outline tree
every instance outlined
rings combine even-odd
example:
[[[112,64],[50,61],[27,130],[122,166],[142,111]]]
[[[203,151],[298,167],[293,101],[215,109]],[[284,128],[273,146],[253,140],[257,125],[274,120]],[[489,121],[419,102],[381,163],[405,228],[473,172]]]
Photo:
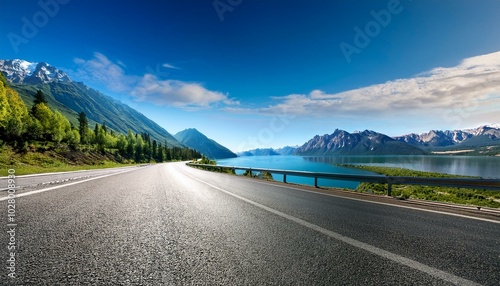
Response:
[[[97,144],[98,150],[102,152],[103,153],[105,152],[106,142],[106,136],[103,129],[97,124],[96,124],[94,132],[95,134],[95,143]]]
[[[165,155],[165,151],[161,143],[160,143],[158,147],[157,156],[157,162],[164,162],[166,159]]]
[[[94,130],[94,134],[97,140],[98,132],[99,134],[99,129],[100,129],[98,124],[96,122]]]
[[[142,162],[145,160],[144,151],[144,142],[141,136],[137,136],[135,144],[135,149],[134,160],[137,162]]]
[[[125,136],[121,134],[118,137],[117,143],[116,146],[120,155],[124,156],[126,155],[127,145],[127,141]]]
[[[81,143],[84,144],[88,143],[88,120],[86,116],[85,112],[81,111],[78,116],[79,128],[78,128],[80,140]]]
[[[7,120],[9,109],[9,105],[7,95],[7,86],[2,82],[0,82],[0,128],[2,127],[6,127]]]
[[[91,144],[95,143],[96,137],[92,129],[90,128],[88,128],[87,131],[87,144]]]
[[[101,127],[105,135],[106,134],[108,133],[107,128],[105,122],[103,122],[102,127]]]
[[[72,129],[68,132],[67,132],[64,139],[70,146],[75,147],[81,142],[79,131],[75,129]]]
[[[152,153],[151,151],[152,156],[155,161],[161,161],[159,160],[158,159],[158,150],[157,141],[155,140],[153,140],[152,145]]]
[[[131,130],[129,128],[126,138],[127,144],[126,149],[126,153],[129,158],[133,158],[135,149],[135,138]]]
[[[46,139],[50,139],[52,130],[51,126],[53,114],[49,107],[44,103],[39,103],[34,106],[32,110],[33,110],[33,117],[38,120],[39,123],[41,128],[42,133],[42,137]]]
[[[27,128],[27,139],[31,139],[36,140],[42,139],[42,138],[44,134],[43,128],[39,120],[34,117],[28,117]]]
[[[38,104],[43,104],[48,105],[48,101],[47,101],[45,96],[43,92],[41,90],[37,90],[37,92],[35,96],[34,103],[34,104],[32,108],[32,112],[33,114],[35,113],[35,109]]]
[[[45,96],[43,92],[41,90],[37,90],[37,92],[35,96],[34,104],[37,105],[35,104],[45,103],[43,104],[48,104],[48,101],[47,101]]]
[[[27,129],[27,125],[29,114],[26,106],[17,92],[6,86],[0,81],[0,128],[2,135],[2,137],[10,141],[16,141],[20,144]]]
[[[60,112],[56,110],[53,114],[50,123],[49,135],[53,141],[57,142],[58,143],[62,141],[66,136],[66,133],[71,131],[70,123],[69,122]]]

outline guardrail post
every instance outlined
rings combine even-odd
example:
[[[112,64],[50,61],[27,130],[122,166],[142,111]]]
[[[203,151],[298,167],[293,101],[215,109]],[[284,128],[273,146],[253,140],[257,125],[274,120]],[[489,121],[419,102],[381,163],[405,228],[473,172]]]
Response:
[[[253,169],[249,168],[249,173],[250,177],[253,177],[252,170]]]
[[[317,188],[319,188],[318,183],[318,178],[316,175],[314,178],[314,186]]]
[[[286,183],[287,183],[286,178],[286,174],[283,174],[283,182]]]
[[[388,183],[387,195],[390,196],[391,196],[392,188],[392,184],[390,183]]]

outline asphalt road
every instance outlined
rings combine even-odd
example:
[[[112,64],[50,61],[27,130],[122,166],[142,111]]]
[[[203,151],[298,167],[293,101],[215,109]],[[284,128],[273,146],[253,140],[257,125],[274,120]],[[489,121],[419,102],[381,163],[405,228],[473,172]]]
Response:
[[[101,176],[114,174],[143,167],[142,165],[140,166],[132,166],[113,168],[100,169],[75,171],[54,173],[49,173],[28,175],[16,176],[16,183],[19,188],[20,186],[19,192],[23,192],[26,190],[40,189],[49,186],[63,184],[67,182],[73,182]],[[7,191],[8,181],[9,177],[5,176],[0,178],[0,197],[3,191]]]
[[[2,267],[1,285],[332,285],[500,285],[500,223],[399,207],[304,191],[295,186],[281,186],[258,180],[197,170],[180,163],[171,163],[150,166],[94,178],[65,187],[60,185],[47,191],[31,193],[28,189],[15,200],[15,278],[8,277],[9,269]],[[5,266],[9,257],[8,245],[10,237],[8,222],[6,192],[1,192],[0,197],[2,232],[0,236],[0,258]]]

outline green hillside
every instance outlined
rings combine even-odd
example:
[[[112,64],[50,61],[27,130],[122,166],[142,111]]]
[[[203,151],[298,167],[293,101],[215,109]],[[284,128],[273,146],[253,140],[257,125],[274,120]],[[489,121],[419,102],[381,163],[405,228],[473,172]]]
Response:
[[[221,145],[215,141],[206,137],[204,134],[195,129],[187,129],[182,131],[175,134],[175,138],[180,142],[188,147],[196,150],[211,159],[231,158],[238,156],[227,148]]]
[[[121,133],[127,133],[128,129],[140,134],[145,133],[150,134],[152,139],[162,143],[166,142],[170,146],[181,147],[182,145],[168,132],[149,118],[126,105],[114,99],[86,86],[82,83],[68,82],[51,82],[47,84],[28,85],[26,84],[10,84],[20,95],[26,104],[26,105],[31,106],[37,90],[41,90],[46,96],[49,106],[55,110],[59,110],[75,127],[78,123],[77,119],[79,111],[85,112],[89,121],[92,126],[96,123],[103,124],[112,129]]]

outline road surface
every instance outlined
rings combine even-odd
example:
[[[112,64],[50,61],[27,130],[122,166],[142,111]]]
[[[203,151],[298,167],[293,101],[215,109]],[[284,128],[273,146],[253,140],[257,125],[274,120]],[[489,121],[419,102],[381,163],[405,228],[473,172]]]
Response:
[[[181,163],[167,163],[132,169],[76,182],[68,186],[58,185],[47,190],[42,188],[25,189],[15,201],[15,278],[8,277],[10,271],[4,266],[0,284],[5,285],[335,285],[500,285],[500,224],[496,222],[399,207],[306,191],[299,187],[274,184],[259,180],[209,172],[191,168]],[[6,192],[0,192],[2,232],[0,236],[2,262],[7,266],[9,235]]]

